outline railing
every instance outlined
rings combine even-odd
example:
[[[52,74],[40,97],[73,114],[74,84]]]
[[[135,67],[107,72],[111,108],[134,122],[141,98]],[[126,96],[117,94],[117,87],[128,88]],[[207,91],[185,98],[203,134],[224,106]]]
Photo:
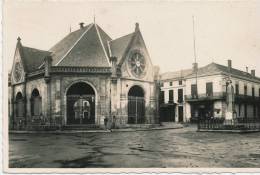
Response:
[[[226,97],[226,93],[224,92],[215,92],[209,95],[205,93],[206,94],[197,94],[197,96],[195,95],[185,95],[185,100],[187,101],[191,101],[206,100],[211,100],[224,99]]]
[[[199,118],[198,121],[198,130],[259,130],[260,132],[260,118],[237,118],[233,120],[226,120],[223,118]]]
[[[111,68],[109,67],[99,67],[101,68],[97,67],[67,67],[57,66],[55,67],[51,67],[51,73],[65,73],[69,72],[82,73],[111,73]]]
[[[260,102],[260,97],[255,96],[243,95],[238,94],[240,95],[235,95],[235,101],[238,102]]]
[[[195,95],[185,95],[185,100],[188,101],[193,101],[210,100],[218,100],[225,99],[226,97],[226,92],[215,92],[211,95],[209,95],[205,93],[206,94],[198,94],[197,96]],[[235,101],[238,102],[260,102],[260,97],[256,96],[243,95],[239,95],[235,94]]]

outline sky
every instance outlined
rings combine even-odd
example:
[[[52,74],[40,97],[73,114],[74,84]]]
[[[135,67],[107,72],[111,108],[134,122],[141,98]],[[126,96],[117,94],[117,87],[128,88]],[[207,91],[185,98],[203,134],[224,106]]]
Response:
[[[72,31],[79,29],[79,23],[83,22],[86,24],[94,22],[94,16],[97,24],[110,36],[114,39],[130,33],[134,31],[135,23],[138,22],[150,56],[154,65],[160,65],[160,72],[174,71],[191,68],[194,61],[193,36],[193,29],[192,16],[194,16],[194,23],[197,58],[198,66],[203,66],[213,62],[226,65],[228,59],[232,59],[232,66],[245,71],[247,66],[249,70],[256,69],[256,75],[260,77],[260,1],[169,1],[105,1],[72,1],[68,0],[64,1],[49,1],[45,0],[39,1],[6,0],[3,4],[3,35],[4,63],[8,64],[8,69],[11,69],[16,43],[19,35],[23,45],[26,46],[44,50],[48,50],[70,32],[70,27]]]

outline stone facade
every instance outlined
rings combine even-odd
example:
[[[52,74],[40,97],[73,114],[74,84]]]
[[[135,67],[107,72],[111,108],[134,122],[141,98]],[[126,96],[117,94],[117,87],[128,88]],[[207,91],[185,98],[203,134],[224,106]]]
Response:
[[[106,52],[105,43],[114,47],[113,42],[122,42],[119,40],[111,40],[104,42],[104,35],[96,24],[92,24],[87,30],[83,29],[82,40],[87,32],[93,30],[101,41],[100,49],[105,52],[104,58],[109,57],[107,66],[91,66],[87,65],[69,66],[59,66],[59,62],[55,58],[60,52],[55,53],[55,48],[50,50],[50,54],[45,55],[41,63],[40,61],[34,70],[27,70],[29,60],[35,58],[26,58],[26,47],[22,46],[20,39],[18,41],[14,59],[14,65],[10,74],[9,91],[9,115],[9,125],[10,129],[30,129],[34,127],[45,125],[46,126],[56,126],[63,127],[71,124],[75,125],[89,124],[88,121],[82,123],[78,123],[70,116],[77,117],[70,111],[76,109],[75,102],[74,107],[69,107],[69,98],[81,98],[92,99],[93,105],[89,106],[92,108],[94,120],[91,124],[97,127],[104,127],[105,117],[111,124],[111,122],[117,127],[129,126],[129,98],[129,92],[131,88],[137,87],[143,91],[143,95],[141,99],[144,103],[144,116],[139,116],[138,106],[134,106],[137,117],[143,117],[145,121],[133,124],[153,124],[158,122],[156,93],[157,89],[154,69],[137,23],[135,31],[127,43],[120,43],[127,45],[123,52],[123,56],[119,58],[112,55],[113,50],[108,46],[108,52]],[[137,53],[144,58],[145,68],[141,67],[142,60],[134,63],[135,71],[141,76],[134,76],[131,71],[133,71],[129,61],[130,57]],[[21,63],[22,67],[20,71],[15,66],[16,62]],[[92,49],[96,56],[102,54]],[[80,47],[80,43],[75,43],[73,47]],[[22,94],[22,100],[16,96]],[[79,95],[76,90],[71,90],[78,87]],[[92,91],[95,93],[90,94],[86,91]],[[84,42],[93,42],[86,39]],[[75,34],[70,34],[71,39]],[[74,48],[70,48],[72,54]],[[69,123],[70,119],[75,123]],[[65,55],[62,59],[67,59]],[[90,115],[90,110],[86,116]],[[92,57],[85,59],[93,59]],[[142,74],[138,72],[142,70]],[[85,116],[84,114],[78,116]]]

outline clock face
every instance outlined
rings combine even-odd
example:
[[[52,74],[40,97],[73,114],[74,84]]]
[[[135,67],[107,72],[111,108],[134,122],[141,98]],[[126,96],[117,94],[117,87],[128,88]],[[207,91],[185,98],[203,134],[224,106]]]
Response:
[[[20,62],[16,62],[15,65],[14,75],[15,81],[19,81],[21,79],[22,73],[22,67]]]
[[[131,72],[134,76],[139,78],[140,77],[143,75],[144,75],[146,66],[146,61],[144,57],[141,53],[137,52],[135,52],[131,55],[130,56],[128,60],[128,64],[129,68],[131,71]]]

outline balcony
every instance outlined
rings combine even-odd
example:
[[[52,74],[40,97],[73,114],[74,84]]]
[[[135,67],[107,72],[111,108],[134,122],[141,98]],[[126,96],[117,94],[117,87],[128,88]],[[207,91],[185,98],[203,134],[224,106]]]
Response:
[[[162,107],[175,106],[176,104],[176,102],[175,104],[173,100],[169,100],[168,103],[163,103],[165,102],[161,103],[160,102],[160,107]]]
[[[194,95],[195,96],[189,95],[185,95],[185,100],[188,102],[204,101],[219,100],[225,100],[226,98],[226,92],[215,92],[211,95],[203,94],[198,94],[198,96]],[[251,103],[255,103],[260,102],[260,97],[244,95],[235,95],[235,102],[238,103],[244,102]]]
[[[240,95],[235,95],[235,102],[239,102],[238,103],[240,102],[255,103],[259,102],[260,104],[260,97],[253,96],[243,95],[238,94]]]
[[[203,101],[218,100],[222,100],[226,98],[226,93],[224,92],[215,92],[211,94],[210,95],[205,93],[206,94],[198,94],[197,96],[195,95],[191,96],[193,95],[185,95],[185,100],[188,102]]]

